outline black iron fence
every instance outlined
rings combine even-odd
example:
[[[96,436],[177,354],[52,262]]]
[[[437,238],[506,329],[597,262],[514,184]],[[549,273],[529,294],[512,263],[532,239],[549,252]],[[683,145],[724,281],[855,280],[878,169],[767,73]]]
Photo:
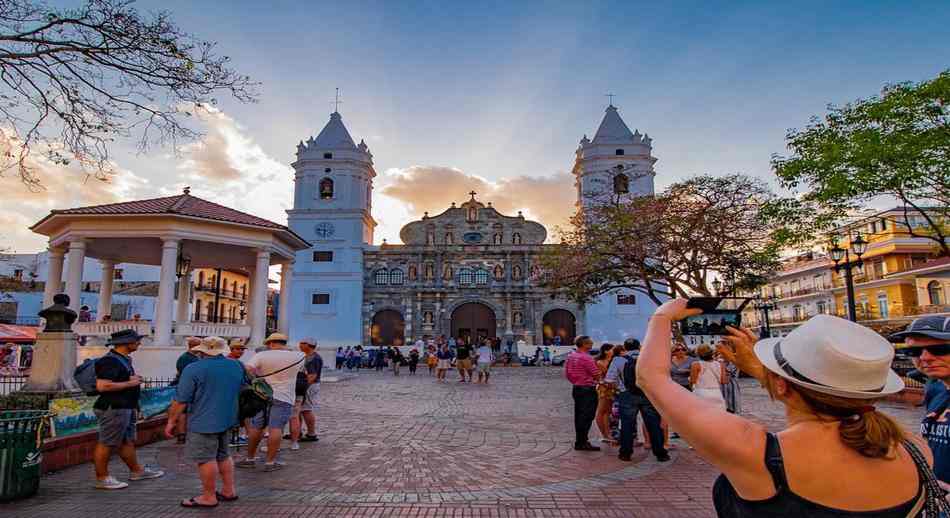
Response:
[[[0,376],[0,395],[8,395],[21,389],[28,379],[28,375],[20,374],[4,374]]]

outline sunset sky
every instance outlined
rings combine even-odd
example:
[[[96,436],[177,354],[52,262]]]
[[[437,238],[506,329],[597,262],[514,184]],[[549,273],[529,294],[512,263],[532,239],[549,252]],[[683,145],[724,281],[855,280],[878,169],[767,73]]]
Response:
[[[128,142],[113,149],[120,172],[110,183],[87,181],[74,172],[39,163],[45,191],[30,192],[9,172],[0,178],[0,247],[28,253],[45,248],[43,240],[26,229],[51,209],[173,194],[190,184],[194,194],[285,224],[292,197],[292,169],[296,142],[317,134],[328,120],[335,87],[342,89],[342,118],[355,140],[364,139],[374,155],[377,173],[374,216],[379,223],[375,241],[398,242],[398,228],[424,211],[440,211],[472,189],[503,211],[523,210],[552,229],[571,215],[574,193],[569,172],[579,138],[596,130],[611,92],[627,125],[653,137],[658,188],[694,174],[743,172],[771,180],[769,157],[783,151],[785,130],[804,125],[827,106],[877,94],[885,83],[928,79],[950,66],[950,3],[942,2],[614,2],[393,2],[165,1],[136,3],[140,10],[168,9],[183,29],[219,44],[219,52],[231,57],[236,68],[262,83],[260,102],[243,105],[222,97],[218,110],[200,116],[204,139],[180,147],[137,154]]]

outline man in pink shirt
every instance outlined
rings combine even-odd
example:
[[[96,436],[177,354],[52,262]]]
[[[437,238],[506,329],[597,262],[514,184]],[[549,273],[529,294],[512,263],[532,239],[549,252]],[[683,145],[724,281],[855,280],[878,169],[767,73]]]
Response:
[[[565,363],[565,374],[567,379],[573,386],[572,396],[575,404],[574,415],[575,431],[576,435],[574,449],[581,451],[599,451],[600,447],[595,446],[590,443],[588,437],[596,412],[598,401],[597,393],[595,388],[597,380],[601,375],[593,357],[589,354],[594,342],[587,336],[578,336],[575,341],[576,350],[569,355]]]

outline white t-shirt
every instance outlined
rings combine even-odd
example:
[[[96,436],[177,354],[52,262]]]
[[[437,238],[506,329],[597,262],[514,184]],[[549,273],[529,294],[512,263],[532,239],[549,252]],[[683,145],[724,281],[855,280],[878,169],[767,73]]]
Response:
[[[478,348],[477,351],[478,358],[477,362],[480,364],[490,364],[492,352],[489,346],[485,345]]]
[[[257,375],[267,375],[299,362],[298,364],[282,371],[264,378],[272,388],[274,399],[292,405],[295,401],[295,390],[297,373],[305,370],[303,358],[306,356],[301,351],[279,350],[266,350],[256,354],[245,364],[255,369]]]

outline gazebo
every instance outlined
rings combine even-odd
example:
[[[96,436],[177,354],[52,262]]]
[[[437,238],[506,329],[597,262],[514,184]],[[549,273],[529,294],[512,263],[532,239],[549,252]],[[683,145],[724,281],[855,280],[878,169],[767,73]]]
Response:
[[[272,265],[281,265],[278,325],[285,333],[288,327],[291,281],[296,252],[310,247],[305,240],[285,226],[193,196],[186,187],[182,195],[52,211],[30,229],[49,238],[49,272],[44,294],[44,307],[49,305],[62,284],[64,259],[69,267],[64,291],[70,298],[71,308],[78,311],[82,282],[83,261],[87,257],[99,259],[102,269],[98,315],[110,313],[114,269],[117,264],[130,263],[160,266],[160,280],[154,321],[150,322],[91,322],[74,324],[74,331],[81,336],[103,336],[120,329],[134,328],[140,333],[151,337],[151,344],[137,352],[143,376],[173,374],[175,359],[180,352],[175,337],[194,335],[211,335],[248,338],[251,348],[261,344],[266,332],[268,273]],[[205,267],[243,269],[250,273],[250,291],[245,324],[191,323],[189,307],[192,269]]]

